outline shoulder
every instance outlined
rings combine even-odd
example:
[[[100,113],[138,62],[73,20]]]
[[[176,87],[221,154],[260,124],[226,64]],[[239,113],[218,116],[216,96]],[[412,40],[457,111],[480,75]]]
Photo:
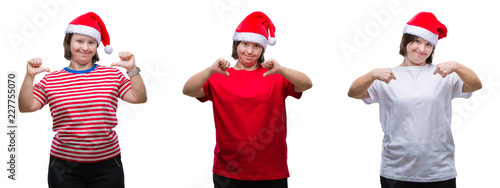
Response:
[[[112,67],[101,65],[97,65],[96,70],[102,71],[117,72],[121,72],[119,69]]]
[[[122,71],[119,70],[119,69],[112,67],[105,66],[101,65],[97,65],[96,70],[95,68],[94,74],[100,74],[117,75],[123,75]]]
[[[57,78],[67,76],[69,73],[63,69],[60,70],[51,72],[45,75],[44,75],[43,79]]]

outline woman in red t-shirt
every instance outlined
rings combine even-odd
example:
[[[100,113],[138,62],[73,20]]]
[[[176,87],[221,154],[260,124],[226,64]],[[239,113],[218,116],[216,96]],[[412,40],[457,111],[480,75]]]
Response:
[[[287,187],[287,180],[289,176],[287,164],[286,129],[286,115],[285,100],[287,96],[301,97],[302,92],[312,87],[312,83],[308,76],[298,71],[281,66],[275,59],[264,60],[264,52],[267,44],[274,45],[274,26],[270,19],[262,12],[254,12],[245,18],[238,27],[233,37],[233,49],[232,56],[237,62],[235,66],[230,68],[230,62],[222,58],[217,59],[212,65],[190,78],[184,86],[183,93],[196,98],[202,102],[209,100],[213,102],[214,118],[216,129],[216,142],[213,172],[215,188],[222,187]],[[268,41],[268,31],[271,36]]]

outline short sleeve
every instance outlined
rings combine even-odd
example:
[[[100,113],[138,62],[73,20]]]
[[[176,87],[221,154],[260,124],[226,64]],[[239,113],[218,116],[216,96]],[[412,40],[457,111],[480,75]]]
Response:
[[[213,101],[213,97],[211,87],[209,80],[207,80],[207,82],[203,85],[203,89],[205,93],[206,96],[198,98],[197,99],[201,102],[205,102],[209,100]]]
[[[285,94],[285,98],[287,96],[291,96],[295,98],[300,99],[302,95],[302,92],[295,92],[295,89],[293,84],[285,78],[283,78],[284,82],[283,82]]]
[[[463,92],[463,89],[464,83],[456,73],[452,73],[451,75],[453,79],[453,89],[452,94],[453,98],[469,98],[472,96],[472,92]]]
[[[378,103],[379,99],[377,91],[377,89],[379,82],[377,79],[367,90],[370,96],[370,98],[368,98],[362,99],[365,104],[367,104]]]
[[[118,90],[119,98],[123,100],[123,96],[131,89],[131,84],[130,79],[129,79],[123,75],[123,73],[117,69],[116,68],[117,73],[119,76],[119,83]]]
[[[33,90],[33,94],[34,98],[42,104],[42,108],[48,103],[48,99],[45,91],[45,87],[47,82],[47,76],[48,75],[44,76],[40,82],[35,85],[34,84]]]

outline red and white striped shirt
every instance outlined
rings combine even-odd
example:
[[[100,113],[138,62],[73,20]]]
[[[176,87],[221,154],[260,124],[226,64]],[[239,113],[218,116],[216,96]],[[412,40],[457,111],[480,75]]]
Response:
[[[49,103],[50,110],[53,120],[53,131],[56,133],[53,139],[50,155],[65,160],[79,162],[96,162],[106,160],[115,157],[120,154],[120,151],[117,134],[113,129],[117,124],[116,114],[118,102],[118,97],[122,98],[127,91],[131,88],[130,80],[123,75],[118,69],[103,66],[95,64],[93,67],[87,70],[79,71],[71,70],[67,68],[47,74],[39,83],[34,86],[33,91],[34,97],[44,106]]]

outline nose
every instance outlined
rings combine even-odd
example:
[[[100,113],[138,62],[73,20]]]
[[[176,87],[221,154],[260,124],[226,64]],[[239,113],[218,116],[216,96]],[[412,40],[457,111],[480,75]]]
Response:
[[[85,52],[86,51],[89,49],[88,46],[89,44],[85,42],[82,44],[82,48]]]
[[[424,53],[426,49],[426,48],[425,44],[422,44],[418,46],[419,51],[422,53]]]
[[[249,48],[248,46],[246,50],[247,54],[251,55],[252,53],[253,55],[253,49],[250,45]]]

